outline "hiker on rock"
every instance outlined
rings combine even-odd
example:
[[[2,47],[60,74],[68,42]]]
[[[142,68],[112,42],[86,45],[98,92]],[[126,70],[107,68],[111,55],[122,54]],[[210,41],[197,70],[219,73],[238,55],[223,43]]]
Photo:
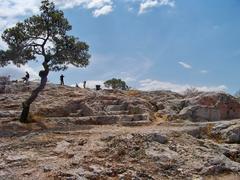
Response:
[[[84,81],[83,83],[83,87],[85,90],[86,86],[86,81]]]
[[[23,82],[28,83],[30,76],[28,72],[26,70],[26,74],[25,77],[21,78],[23,79]]]
[[[63,73],[60,77],[60,85],[64,85],[64,78]]]

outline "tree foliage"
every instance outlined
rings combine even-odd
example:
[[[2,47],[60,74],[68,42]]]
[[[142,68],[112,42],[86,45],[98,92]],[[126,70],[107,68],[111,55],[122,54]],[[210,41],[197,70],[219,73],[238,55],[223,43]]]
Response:
[[[72,28],[68,21],[64,16],[64,13],[60,10],[55,9],[55,5],[47,0],[43,0],[40,9],[41,15],[35,15],[23,21],[18,23],[13,27],[5,30],[2,35],[2,39],[8,44],[8,50],[0,52],[1,61],[1,65],[5,65],[11,61],[15,64],[18,65],[26,64],[29,60],[36,60],[36,57],[40,55],[44,57],[50,70],[57,71],[61,70],[65,70],[69,64],[79,67],[87,66],[89,61],[90,56],[88,53],[89,46],[85,42],[81,42],[76,38],[67,34]]]
[[[120,79],[112,78],[112,79],[105,81],[104,84],[107,88],[117,89],[126,90],[128,89],[128,87],[125,81],[124,81]]]
[[[26,119],[30,105],[36,98],[39,92],[45,87],[49,71],[58,71],[67,69],[68,65],[72,65],[78,67],[84,67],[88,65],[90,56],[88,52],[90,47],[85,42],[79,41],[79,39],[66,33],[72,29],[72,28],[68,21],[64,16],[63,11],[57,10],[54,4],[48,0],[43,0],[40,9],[40,14],[28,18],[22,22],[18,22],[14,27],[5,30],[2,35],[2,39],[8,44],[8,50],[0,50],[0,66],[5,66],[12,62],[14,64],[18,66],[23,65],[32,60],[37,60],[39,56],[43,56],[43,63],[42,63],[44,70],[39,71],[39,75],[41,78],[41,83],[39,87],[33,91],[31,96],[23,103],[23,112],[25,108],[25,118],[22,111],[21,121],[26,121]]]

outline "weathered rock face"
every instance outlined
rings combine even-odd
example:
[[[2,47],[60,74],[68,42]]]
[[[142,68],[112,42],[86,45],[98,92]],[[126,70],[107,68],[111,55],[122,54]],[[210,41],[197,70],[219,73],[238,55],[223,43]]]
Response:
[[[236,143],[240,144],[240,124],[234,123],[230,123],[232,124],[220,124],[216,126],[213,126],[210,132],[209,132],[211,136],[216,137],[217,137],[222,141],[226,143]]]
[[[185,118],[189,118],[195,121],[199,121],[203,120],[212,121],[224,120],[235,119],[240,118],[240,104],[237,100],[237,99],[232,96],[222,93],[204,93],[188,100],[190,105],[182,109],[180,113],[179,114],[180,116]]]
[[[179,114],[179,115],[181,118],[190,119],[193,121],[198,121],[196,122],[203,121],[219,121],[221,118],[220,114],[220,110],[216,108],[212,107],[202,106],[194,105],[196,106],[190,106],[183,109]]]
[[[237,99],[230,95],[224,93],[210,92],[203,93],[199,93],[195,96],[182,96],[175,93],[167,92],[152,92],[148,94],[148,98],[150,98],[150,102],[155,106],[156,110],[155,116],[158,118],[164,118],[168,120],[186,119],[197,122],[200,121],[214,121],[235,119],[240,118],[240,104]]]

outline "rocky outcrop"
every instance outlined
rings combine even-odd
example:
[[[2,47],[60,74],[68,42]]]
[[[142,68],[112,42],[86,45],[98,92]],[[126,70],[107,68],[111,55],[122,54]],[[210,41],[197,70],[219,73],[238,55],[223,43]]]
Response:
[[[189,106],[183,109],[179,114],[180,117],[186,119],[190,119],[195,122],[206,121],[217,121],[221,120],[220,111],[220,110],[214,107],[210,107],[204,106],[194,105],[196,106]]]
[[[189,104],[188,106],[183,108],[179,113],[180,117],[185,118],[191,119],[194,121],[212,121],[227,120],[240,118],[240,104],[237,99],[230,95],[228,95],[224,93],[204,93],[196,97],[189,99],[188,100]]]
[[[179,119],[187,119],[195,122],[206,121],[211,121],[228,120],[240,118],[240,104],[238,100],[234,97],[230,95],[224,93],[212,92],[199,93],[195,96],[184,96],[169,92],[163,92],[162,93],[158,92],[152,92],[148,94],[148,100],[150,97],[150,101],[155,108],[155,117],[158,118],[173,121]]]
[[[17,119],[21,112],[21,103],[28,97],[30,92],[37,84],[30,82],[29,86],[19,83],[10,85],[13,90],[9,93],[3,93],[0,97],[0,179],[39,179],[177,179],[206,179],[210,178],[235,179],[240,179],[240,120],[229,120],[238,117],[239,104],[235,98],[229,95],[221,93],[199,93],[195,96],[186,96],[166,91],[157,91],[153,92],[106,90],[99,91],[48,84],[31,107],[31,115],[32,123],[22,124]],[[166,123],[163,119],[172,121]],[[218,121],[226,118],[226,121]]]

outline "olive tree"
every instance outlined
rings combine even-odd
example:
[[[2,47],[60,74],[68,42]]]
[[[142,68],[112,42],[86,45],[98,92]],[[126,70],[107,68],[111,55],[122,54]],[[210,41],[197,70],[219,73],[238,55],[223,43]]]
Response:
[[[120,79],[112,78],[112,79],[105,81],[104,84],[107,88],[117,89],[126,90],[128,89],[128,87],[125,81],[124,81]]]
[[[88,52],[90,47],[84,42],[79,41],[79,39],[73,36],[68,35],[67,32],[71,30],[71,26],[61,10],[57,10],[53,2],[46,0],[41,1],[40,14],[28,18],[22,22],[17,23],[14,27],[5,30],[2,35],[2,39],[8,44],[8,50],[0,50],[0,66],[5,66],[12,63],[18,66],[23,65],[33,60],[41,59],[43,68],[39,73],[41,80],[40,85],[34,90],[32,92],[29,98],[22,104],[23,108],[20,119],[21,122],[27,122],[29,113],[30,106],[44,88],[47,82],[47,77],[50,71],[58,71],[67,69],[68,65],[72,65],[78,67],[84,67],[88,65],[90,56]]]

